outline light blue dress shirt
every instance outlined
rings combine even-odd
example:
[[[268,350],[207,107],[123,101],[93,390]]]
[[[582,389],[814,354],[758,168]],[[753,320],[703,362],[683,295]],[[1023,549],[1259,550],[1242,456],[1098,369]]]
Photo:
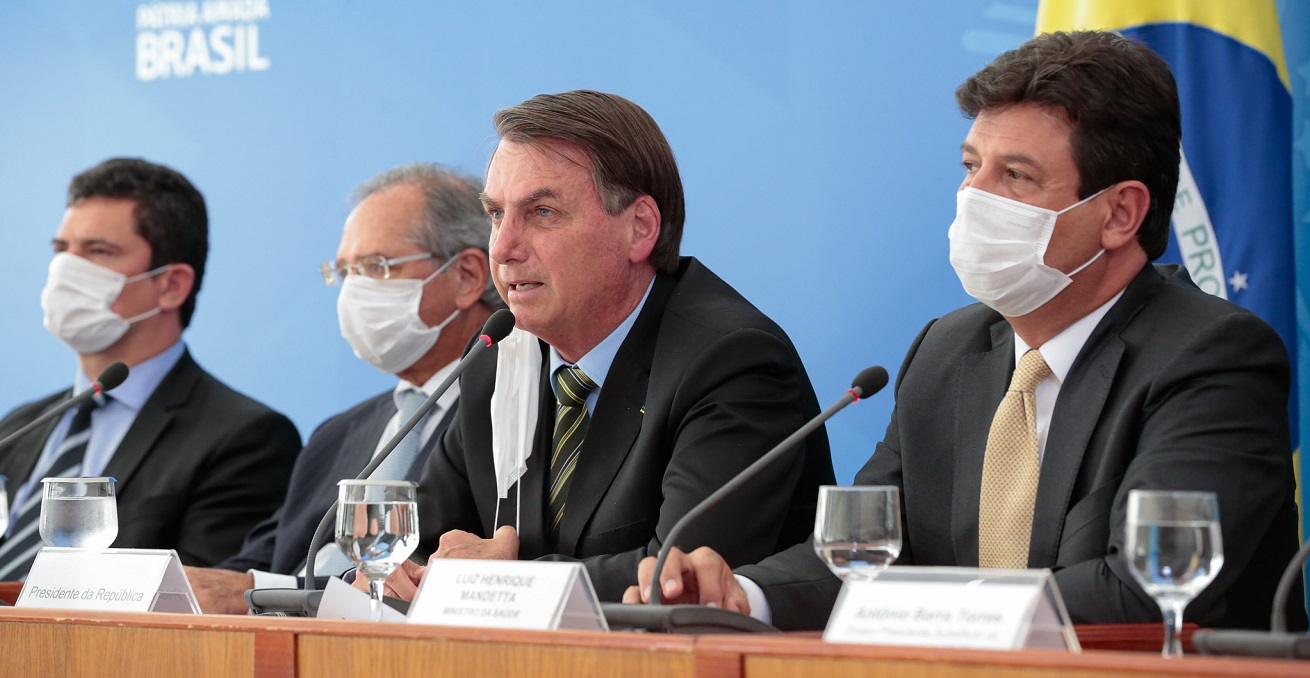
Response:
[[[92,412],[91,434],[81,472],[83,477],[95,477],[102,474],[109,461],[145,403],[180,358],[185,350],[184,342],[179,341],[166,350],[132,367],[126,380],[103,398],[102,405]],[[21,506],[33,492],[40,491],[40,482],[52,462],[56,451],[66,436],[76,409],[72,408],[64,413],[48,439],[31,475],[11,498],[11,506]],[[75,377],[73,393],[79,393],[91,387],[92,379],[79,369]]]

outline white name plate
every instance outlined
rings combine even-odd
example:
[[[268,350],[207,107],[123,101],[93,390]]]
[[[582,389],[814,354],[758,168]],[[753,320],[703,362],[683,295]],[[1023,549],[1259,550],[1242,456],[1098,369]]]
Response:
[[[17,607],[87,610],[145,612],[149,611],[200,614],[200,610],[176,552],[172,550],[122,549],[94,550],[44,547],[38,554],[16,603]]]
[[[987,570],[968,568],[903,567],[886,570],[873,581],[846,581],[824,633],[824,641],[878,644],[993,649],[1014,649],[1038,647],[1081,651],[1050,570]]]
[[[608,630],[587,572],[581,563],[558,562],[444,559],[430,561],[408,615],[408,621],[412,623],[457,626],[549,630]]]

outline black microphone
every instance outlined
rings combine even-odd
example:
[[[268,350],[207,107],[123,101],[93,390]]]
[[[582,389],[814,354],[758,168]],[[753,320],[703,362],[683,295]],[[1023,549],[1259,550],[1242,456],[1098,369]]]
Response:
[[[486,322],[478,339],[446,378],[420,406],[355,478],[366,479],[435,405],[437,401],[461,375],[474,358],[483,351],[506,337],[514,327],[515,319],[513,313],[507,309],[499,309]],[[319,524],[311,540],[306,561],[305,591],[314,591],[316,584],[314,574],[317,555],[336,514],[338,505],[334,502]]]
[[[129,369],[123,362],[119,361],[111,364],[104,369],[90,387],[82,392],[72,396],[52,407],[35,419],[0,441],[1,448],[44,423],[70,409],[93,397],[107,392],[121,385],[128,377]]]
[[[1291,591],[1296,581],[1300,578],[1307,559],[1310,555],[1310,541],[1306,541],[1285,569],[1276,589],[1271,611],[1271,631],[1233,630],[1197,630],[1192,637],[1192,642],[1198,651],[1203,654],[1282,658],[1310,658],[1310,635],[1286,632],[1286,610]]]
[[[671,548],[677,545],[682,532],[690,524],[754,478],[767,466],[795,449],[801,441],[838,412],[853,402],[876,393],[888,383],[888,374],[882,366],[872,366],[859,373],[843,396],[835,403],[778,444],[682,516],[670,530],[661,548],[652,574],[650,606],[604,603],[601,608],[612,628],[639,628],[664,631],[690,633],[745,631],[751,632],[778,630],[751,617],[720,608],[712,608],[696,605],[662,605],[659,582],[661,573]]]

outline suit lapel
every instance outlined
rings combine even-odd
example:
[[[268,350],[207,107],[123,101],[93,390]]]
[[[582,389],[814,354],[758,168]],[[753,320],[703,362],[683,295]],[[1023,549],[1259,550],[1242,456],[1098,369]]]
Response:
[[[1125,349],[1120,333],[1155,294],[1163,280],[1153,265],[1147,264],[1089,336],[1061,386],[1055,406],[1044,452],[1034,514],[1029,560],[1031,565],[1042,567],[1055,564],[1071,496],[1091,438],[1106,402]]]
[[[155,447],[158,440],[173,422],[174,411],[188,402],[202,372],[190,356],[188,351],[184,351],[178,362],[165,377],[144,404],[104,469],[104,475],[117,479],[117,493],[122,493],[143,461]],[[173,450],[160,450],[160,454],[179,453]]]
[[[38,460],[55,428],[65,414],[53,418],[9,443],[4,448],[0,448],[0,459],[4,459],[0,466],[0,474],[8,476],[8,493],[11,502],[15,500],[19,489],[30,477]],[[31,422],[52,407],[70,397],[72,393],[71,389],[45,399],[31,406],[32,415],[23,424]],[[22,427],[16,426],[14,430]]]
[[[978,564],[978,521],[982,471],[987,439],[995,412],[1006,391],[1014,366],[1014,346],[1012,329],[1006,321],[999,321],[991,327],[992,350],[965,356],[960,360],[959,387],[954,408],[957,413],[954,444],[955,471],[952,498],[952,540],[956,565],[975,568]]]
[[[561,525],[557,553],[575,556],[579,540],[633,446],[640,431],[652,360],[664,311],[676,280],[671,276],[657,274],[656,280],[643,308],[616,354],[607,374],[595,407],[570,485],[569,494]]]

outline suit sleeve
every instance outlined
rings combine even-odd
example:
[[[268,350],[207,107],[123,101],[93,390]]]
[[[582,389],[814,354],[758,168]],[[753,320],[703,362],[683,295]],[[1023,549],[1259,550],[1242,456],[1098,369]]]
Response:
[[[841,587],[841,582],[815,553],[812,538],[754,565],[738,568],[735,572],[759,584],[770,606],[773,626],[785,631],[822,629],[826,624]],[[854,485],[888,485],[901,486],[901,454],[898,416],[894,409],[883,441],[878,444],[873,455],[856,475]],[[898,374],[896,388],[898,392],[922,341],[933,323],[929,323],[913,342]],[[902,520],[902,550],[896,564],[913,564],[911,534]]]
[[[787,343],[771,333],[753,328],[731,332],[710,344],[688,364],[672,398],[663,425],[669,456],[660,487],[662,498],[652,540],[638,549],[583,559],[602,600],[619,600],[627,587],[636,583],[637,563],[647,555],[656,555],[676,520],[806,422],[808,417],[803,395],[813,391],[798,369],[799,359]],[[689,550],[706,544],[719,552],[733,567],[761,560],[777,550],[782,525],[788,520],[806,454],[827,453],[826,434],[821,431],[811,436],[795,454],[767,468],[741,491],[714,508],[684,531],[679,546]]]
[[[279,508],[284,497],[294,461],[300,449],[300,437],[294,425],[284,415],[262,408],[254,417],[230,417],[205,467],[198,475],[186,507],[186,514],[179,522],[187,527],[178,535],[176,548],[183,562],[189,565],[210,566],[237,552],[247,532],[258,522],[267,518]]]
[[[1135,445],[1135,454],[1119,484],[1110,514],[1109,540],[1104,557],[1073,564],[1055,572],[1058,584],[1074,622],[1142,622],[1160,618],[1159,609],[1134,582],[1123,553],[1128,491],[1134,489],[1214,491],[1218,498],[1225,562],[1216,579],[1187,607],[1186,619],[1203,624],[1223,619],[1228,590],[1248,567],[1279,512],[1287,506],[1291,481],[1291,448],[1287,418],[1290,365],[1281,341],[1269,326],[1249,313],[1234,313],[1220,318],[1176,352],[1143,392],[1137,422],[1122,422],[1117,425],[1140,433],[1124,444]]]
[[[446,531],[458,529],[477,534],[483,532],[465,461],[462,428],[459,421],[454,421],[443,431],[437,444],[424,463],[417,491],[417,501],[420,535],[420,543],[411,558],[417,562],[426,563],[428,556],[437,551],[441,535]]]

